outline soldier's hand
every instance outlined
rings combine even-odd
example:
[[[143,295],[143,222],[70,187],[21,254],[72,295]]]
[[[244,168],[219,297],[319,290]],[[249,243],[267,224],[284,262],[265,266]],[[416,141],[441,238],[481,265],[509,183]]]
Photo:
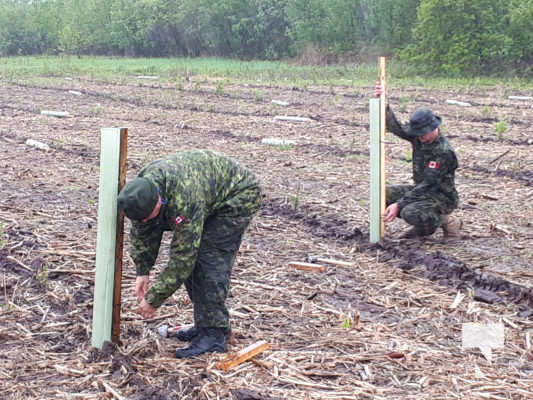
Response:
[[[383,89],[380,83],[381,82],[378,82],[375,87],[375,94],[379,99],[383,93]]]
[[[137,311],[137,312],[145,318],[150,318],[154,316],[156,312],[156,308],[155,308],[148,303],[145,299],[142,299],[142,300]]]
[[[149,288],[149,276],[145,275],[147,276],[139,276],[136,278],[135,287],[136,296],[138,301],[141,302],[143,299]]]
[[[383,217],[384,222],[390,222],[394,220],[399,214],[400,209],[398,203],[393,203],[387,207],[383,216],[384,218]]]

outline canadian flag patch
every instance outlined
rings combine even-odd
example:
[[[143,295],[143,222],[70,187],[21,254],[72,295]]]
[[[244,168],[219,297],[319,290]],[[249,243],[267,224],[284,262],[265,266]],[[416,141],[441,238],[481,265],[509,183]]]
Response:
[[[428,168],[437,169],[439,168],[439,162],[435,161],[429,161],[427,164],[427,166]]]
[[[183,216],[179,216],[177,218],[176,216],[174,223],[175,221],[176,226],[177,225],[184,221],[184,217]]]

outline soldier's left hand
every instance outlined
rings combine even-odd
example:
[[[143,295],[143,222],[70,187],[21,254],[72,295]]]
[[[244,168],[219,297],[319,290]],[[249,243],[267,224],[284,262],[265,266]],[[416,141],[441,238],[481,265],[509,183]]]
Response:
[[[385,211],[383,217],[384,222],[390,222],[394,220],[399,214],[400,209],[398,203],[394,203],[390,205],[389,205]]]
[[[154,316],[156,312],[156,308],[155,308],[148,303],[145,299],[142,299],[142,300],[137,311],[137,312],[145,318],[150,318]]]

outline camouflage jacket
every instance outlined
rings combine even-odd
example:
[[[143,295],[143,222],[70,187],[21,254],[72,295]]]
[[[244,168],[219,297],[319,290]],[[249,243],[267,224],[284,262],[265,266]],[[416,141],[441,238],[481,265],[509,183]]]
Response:
[[[412,146],[412,157],[414,188],[405,194],[399,202],[400,209],[413,202],[425,199],[429,196],[431,198],[447,205],[447,208],[456,209],[458,204],[459,198],[455,185],[455,171],[458,167],[458,162],[456,154],[448,139],[439,134],[435,141],[428,143],[423,143],[416,137],[407,136],[406,132],[407,124],[402,125],[397,120],[391,109],[387,105],[386,118],[386,126],[389,131],[402,139],[409,141]]]
[[[193,150],[178,153],[155,161],[143,168],[138,175],[149,179],[157,186],[164,203],[157,217],[144,223],[140,221],[132,221],[130,253],[135,264],[137,276],[148,275],[155,263],[164,231],[173,231],[168,264],[151,287],[145,297],[146,301],[155,307],[159,307],[165,299],[172,295],[190,275],[194,268],[201,239],[204,222],[208,216],[214,215],[231,218],[251,215],[259,208],[261,200],[261,189],[259,183],[252,173],[229,158],[207,150]]]

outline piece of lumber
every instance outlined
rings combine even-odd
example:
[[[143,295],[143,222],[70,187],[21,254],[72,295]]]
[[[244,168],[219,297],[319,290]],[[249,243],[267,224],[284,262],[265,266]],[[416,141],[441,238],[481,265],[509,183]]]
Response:
[[[82,94],[81,92],[73,90],[69,90],[68,93],[78,96],[81,96]]]
[[[527,96],[509,96],[508,98],[511,100],[521,100],[525,101],[529,100],[533,100],[533,97]]]
[[[291,140],[284,139],[278,138],[263,138],[261,141],[262,144],[265,144],[275,146],[291,145],[295,145],[296,143],[295,141]]]
[[[294,262],[289,262],[289,266],[290,266],[296,269],[301,270],[313,272],[325,272],[327,268],[323,265],[311,263],[292,261]]]
[[[38,141],[31,139],[27,139],[25,143],[28,146],[32,147],[37,148],[46,152],[47,152],[51,151],[50,147],[48,144]]]
[[[159,76],[137,76],[137,79],[154,80],[160,79],[159,78]]]
[[[445,101],[445,103],[453,105],[459,105],[457,106],[467,107],[471,106],[471,104],[467,102],[458,101],[458,100],[449,99]]]
[[[351,266],[349,267],[356,265],[352,262],[348,262],[334,259],[328,258],[322,258],[318,257],[317,259],[316,257],[316,261],[320,263],[337,265],[342,266]]]
[[[227,358],[216,363],[216,367],[226,372],[232,368],[252,358],[256,355],[266,350],[270,347],[270,344],[264,340],[261,340],[243,349],[238,352],[227,357]]]
[[[113,307],[117,233],[118,210],[117,205],[119,178],[121,140],[120,129],[114,128],[103,128],[101,132],[101,146],[99,192],[96,253],[96,264],[93,309],[92,347],[101,348],[104,342],[111,340]]]
[[[274,119],[276,120],[285,121],[304,122],[313,121],[309,118],[305,117],[284,116],[275,116]]]
[[[289,103],[284,101],[278,100],[272,100],[271,102],[274,104],[282,106],[288,106],[289,104]]]
[[[69,116],[70,114],[67,112],[59,111],[43,110],[39,113],[42,115],[52,116],[60,118],[64,118]]]

